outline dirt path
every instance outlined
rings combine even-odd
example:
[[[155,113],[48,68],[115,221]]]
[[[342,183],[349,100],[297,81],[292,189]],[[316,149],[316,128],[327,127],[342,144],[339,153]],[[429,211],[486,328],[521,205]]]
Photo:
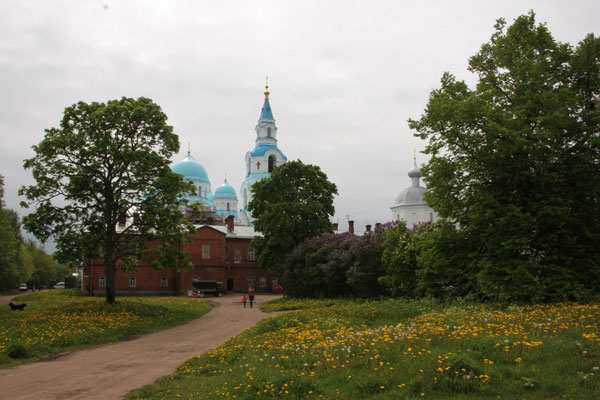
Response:
[[[207,352],[261,320],[274,314],[262,313],[259,308],[242,308],[239,296],[231,297],[227,296],[222,298],[209,298],[207,301],[216,303],[214,309],[206,315],[187,324],[159,332],[142,336],[134,340],[95,347],[90,349],[67,353],[53,360],[24,365],[9,369],[0,369],[0,399],[103,399],[121,399],[127,392],[153,382],[158,378],[172,373],[177,367],[193,356]],[[256,299],[259,304],[277,297],[276,296],[258,294]]]

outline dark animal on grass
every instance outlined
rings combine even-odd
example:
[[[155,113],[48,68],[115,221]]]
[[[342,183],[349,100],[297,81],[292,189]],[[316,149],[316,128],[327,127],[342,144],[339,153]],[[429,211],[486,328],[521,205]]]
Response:
[[[26,305],[25,303],[17,305],[11,302],[10,301],[9,305],[12,311],[13,310],[24,310],[24,309]]]

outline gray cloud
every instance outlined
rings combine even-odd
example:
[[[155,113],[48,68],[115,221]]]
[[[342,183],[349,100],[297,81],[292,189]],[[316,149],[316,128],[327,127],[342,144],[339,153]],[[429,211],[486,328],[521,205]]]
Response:
[[[31,146],[42,140],[44,129],[58,125],[63,108],[78,101],[105,101],[112,98],[148,96],[161,105],[181,139],[182,149],[176,160],[183,157],[190,143],[192,154],[206,167],[214,190],[227,174],[228,180],[237,190],[243,178],[245,152],[254,146],[254,127],[262,105],[264,76],[269,74],[272,106],[279,129],[279,146],[291,158],[319,165],[339,187],[335,218],[344,227],[347,214],[360,226],[390,220],[389,208],[398,193],[411,183],[406,174],[412,163],[412,149],[422,150],[425,144],[413,137],[405,122],[422,114],[429,92],[438,86],[442,73],[447,70],[471,84],[476,80],[466,69],[469,57],[491,36],[496,18],[503,17],[509,22],[533,8],[540,23],[545,21],[557,40],[574,44],[596,28],[600,5],[595,1],[531,1],[525,6],[521,1],[487,2],[467,0],[450,2],[352,1],[308,1],[296,2],[262,1],[195,2],[189,1],[1,1],[0,23],[0,133],[3,140],[0,150],[0,174],[5,175],[7,207],[18,209],[17,188],[33,181],[29,172],[22,169],[22,160],[32,155]]]

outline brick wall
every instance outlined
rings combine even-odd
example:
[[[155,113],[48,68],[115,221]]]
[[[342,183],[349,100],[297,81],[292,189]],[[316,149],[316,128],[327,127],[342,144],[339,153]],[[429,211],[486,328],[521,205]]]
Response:
[[[167,294],[180,293],[184,294],[192,288],[192,279],[221,281],[229,290],[238,291],[247,291],[250,277],[257,292],[270,292],[274,286],[272,278],[265,272],[259,269],[255,253],[253,261],[248,259],[248,251],[251,247],[249,238],[227,238],[224,233],[208,226],[198,228],[197,234],[193,236],[191,243],[185,245],[183,250],[190,254],[194,269],[177,272],[168,269],[164,270],[157,270],[147,265],[140,266],[137,271],[122,272],[118,268],[115,274],[115,291],[123,293],[159,293]],[[100,286],[100,276],[105,276],[103,260],[94,260],[92,266],[89,259],[85,261],[88,266],[84,271],[83,288],[83,293],[89,293],[91,279],[93,293],[105,292],[105,287]],[[204,259],[202,250],[203,245],[209,245],[209,257]],[[130,286],[131,277],[135,277],[135,287]],[[235,259],[236,249],[239,249],[240,259]],[[166,278],[166,286],[161,286],[162,278]]]

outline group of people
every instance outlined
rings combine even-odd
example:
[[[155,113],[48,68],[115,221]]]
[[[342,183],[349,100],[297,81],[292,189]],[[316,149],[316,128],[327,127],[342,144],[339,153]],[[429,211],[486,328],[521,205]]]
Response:
[[[243,296],[242,301],[243,307],[245,308],[248,301],[250,302],[250,308],[253,308],[253,304],[255,296],[255,291],[254,287],[250,286],[246,295]]]

